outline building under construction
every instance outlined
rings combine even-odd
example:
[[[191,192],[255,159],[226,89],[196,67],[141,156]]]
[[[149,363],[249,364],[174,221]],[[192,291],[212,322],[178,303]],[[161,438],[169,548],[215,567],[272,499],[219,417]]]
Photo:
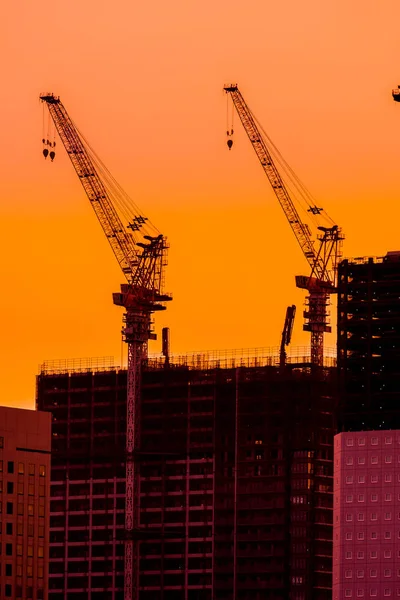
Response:
[[[341,431],[392,429],[400,429],[400,367],[400,252],[388,252],[386,256],[378,258],[366,257],[343,261],[339,266],[338,279],[338,362],[340,382],[340,402],[339,425]]]
[[[140,443],[134,458],[139,477],[136,495],[139,527],[132,532],[138,556],[133,573],[139,600],[212,600],[216,599],[279,600],[327,600],[331,598],[333,435],[335,431],[335,364],[311,368],[309,359],[289,359],[285,369],[278,367],[279,359],[260,353],[258,357],[182,357],[168,361],[148,358],[142,372],[141,399],[137,421]],[[79,365],[44,364],[37,382],[37,405],[39,409],[53,412],[51,496],[49,600],[115,600],[124,598],[124,541],[127,370],[93,362]]]

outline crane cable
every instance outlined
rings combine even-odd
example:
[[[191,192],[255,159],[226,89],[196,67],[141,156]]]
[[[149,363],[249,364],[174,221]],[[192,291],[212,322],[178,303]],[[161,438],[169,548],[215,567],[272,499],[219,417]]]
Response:
[[[303,211],[314,224],[317,228],[321,223],[321,218],[318,219],[319,214],[314,214],[317,207],[316,201],[311,193],[292,168],[283,156],[258,119],[247,105],[249,111],[268,142],[267,146],[269,150],[284,171],[290,183],[285,181],[292,194],[298,201]],[[335,224],[329,215],[323,209],[323,213],[325,218],[331,226]]]

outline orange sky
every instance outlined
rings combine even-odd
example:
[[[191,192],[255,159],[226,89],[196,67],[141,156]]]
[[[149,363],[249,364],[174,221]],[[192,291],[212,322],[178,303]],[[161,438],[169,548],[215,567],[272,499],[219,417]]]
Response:
[[[120,183],[171,242],[166,288],[175,296],[166,313],[157,317],[157,331],[167,324],[171,329],[172,350],[176,353],[194,350],[278,345],[286,306],[295,302],[300,310],[305,296],[294,287],[294,274],[307,272],[307,265],[237,118],[233,151],[227,152],[225,132],[226,100],[221,88],[226,81],[237,81],[248,103],[298,175],[346,233],[346,256],[379,255],[400,247],[399,220],[400,107],[391,100],[391,88],[400,83],[398,42],[399,0],[314,0],[277,2],[225,0],[177,0],[134,3],[129,0],[55,0],[51,3],[24,1],[2,3],[0,41],[2,92],[0,117],[1,251],[1,404],[33,405],[37,367],[45,359],[113,355],[120,361],[121,311],[112,304],[111,293],[118,290],[121,279],[117,264],[61,144],[53,165],[41,155],[42,110],[37,97],[42,90],[59,93],[68,111]],[[299,311],[292,344],[307,344]],[[151,351],[158,351],[160,342],[152,343]]]

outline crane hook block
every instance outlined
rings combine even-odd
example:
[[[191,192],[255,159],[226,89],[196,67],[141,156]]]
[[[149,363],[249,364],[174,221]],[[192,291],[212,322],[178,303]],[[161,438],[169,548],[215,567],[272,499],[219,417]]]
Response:
[[[227,145],[229,149],[230,151],[233,145],[233,140],[229,139],[227,142]]]
[[[47,148],[46,147],[43,151],[44,158],[46,159],[47,157],[49,152]]]
[[[56,152],[52,151],[50,153],[50,158],[52,162],[53,162],[53,161],[55,157],[55,153]]]

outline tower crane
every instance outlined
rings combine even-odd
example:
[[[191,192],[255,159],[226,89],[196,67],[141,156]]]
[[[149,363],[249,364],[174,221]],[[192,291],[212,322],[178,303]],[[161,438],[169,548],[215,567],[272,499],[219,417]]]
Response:
[[[224,85],[225,92],[230,95],[235,109],[264,171],[280,204],[311,270],[310,276],[296,276],[296,286],[308,290],[307,308],[304,312],[305,322],[303,329],[311,333],[311,362],[315,365],[323,365],[323,333],[332,331],[328,321],[327,308],[330,294],[336,292],[337,265],[341,255],[341,244],[343,237],[338,226],[331,221],[329,227],[318,224],[318,218],[324,210],[317,206],[308,191],[291,169],[260,125],[242,96],[237,84]],[[293,199],[294,192],[289,193],[289,185],[285,183],[273,160],[272,152],[279,158],[292,184],[303,201],[307,201],[308,211],[317,222],[318,234],[314,240],[309,225],[302,221]],[[228,142],[229,150],[233,146],[230,138]],[[229,138],[234,131],[227,131]]]
[[[165,238],[138,209],[105,167],[71,119],[59,97],[49,93],[40,95],[40,100],[46,104],[60,138],[118,262],[126,281],[119,292],[113,294],[113,303],[125,309],[123,335],[128,347],[126,445],[125,557],[124,600],[135,600],[138,596],[138,554],[137,543],[133,542],[134,534],[139,528],[139,511],[137,507],[138,489],[138,475],[134,457],[140,450],[140,423],[141,369],[142,361],[147,355],[148,339],[157,339],[152,329],[152,313],[166,309],[165,302],[171,300],[171,296],[163,293],[164,273],[168,245]]]

